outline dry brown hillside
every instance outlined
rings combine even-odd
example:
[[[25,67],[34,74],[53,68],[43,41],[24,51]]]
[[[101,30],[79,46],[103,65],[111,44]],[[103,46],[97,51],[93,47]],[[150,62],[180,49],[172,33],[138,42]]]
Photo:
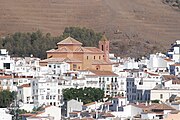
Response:
[[[3,35],[19,31],[27,32],[28,31],[34,31],[38,29],[42,30],[44,32],[49,32],[55,35],[61,34],[65,27],[70,26],[75,26],[91,28],[97,31],[103,32],[105,31],[107,35],[111,40],[111,50],[116,53],[124,56],[129,55],[133,56],[146,54],[144,53],[149,52],[156,52],[156,50],[165,50],[173,42],[177,39],[180,39],[180,11],[173,9],[169,6],[162,3],[162,0],[0,0],[0,31],[1,35]]]

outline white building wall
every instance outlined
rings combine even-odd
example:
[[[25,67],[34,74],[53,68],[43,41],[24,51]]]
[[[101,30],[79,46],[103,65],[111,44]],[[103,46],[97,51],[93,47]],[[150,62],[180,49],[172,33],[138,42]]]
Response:
[[[170,90],[166,89],[168,90],[164,89],[166,90],[151,90],[151,100],[159,100],[164,102],[172,96],[170,95],[176,95],[180,96],[180,91],[178,90]]]
[[[43,116],[41,117],[46,116],[51,116],[55,119],[52,120],[61,120],[61,108],[55,106],[51,106],[46,108],[45,107],[45,112],[41,114],[37,115],[38,116]]]
[[[14,115],[11,115],[5,112],[8,112],[8,109],[4,108],[0,108],[0,120],[12,120],[12,116]]]
[[[126,118],[129,117],[127,118],[132,118],[134,116],[138,114],[141,114],[142,110],[141,108],[135,107],[132,105],[128,105],[124,107],[124,113],[126,114]]]

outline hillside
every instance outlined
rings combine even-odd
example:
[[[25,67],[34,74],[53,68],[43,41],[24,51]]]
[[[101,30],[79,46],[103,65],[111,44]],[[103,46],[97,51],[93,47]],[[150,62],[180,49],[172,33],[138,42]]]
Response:
[[[99,32],[105,32],[111,41],[111,50],[119,55],[126,56],[127,54],[132,56],[143,55],[147,52],[155,52],[159,50],[165,51],[167,47],[169,47],[171,43],[180,38],[180,11],[173,9],[169,6],[162,3],[162,0],[65,0],[10,0],[0,0],[0,33],[2,36],[7,34],[12,33],[19,31],[23,32],[41,30],[44,32],[50,32],[53,36],[59,35],[63,32],[64,28],[68,26],[75,26],[91,28]]]

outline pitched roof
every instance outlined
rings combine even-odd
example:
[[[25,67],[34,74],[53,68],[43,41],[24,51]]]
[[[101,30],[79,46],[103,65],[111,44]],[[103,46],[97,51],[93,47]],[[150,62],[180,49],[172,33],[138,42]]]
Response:
[[[122,96],[116,96],[112,98],[118,99],[116,98],[122,99],[126,99],[126,97]]]
[[[174,61],[168,58],[163,59],[168,62],[172,62]]]
[[[107,37],[104,35],[103,35],[100,41],[108,41]]]
[[[133,103],[128,104],[131,105],[135,107],[137,107],[143,109],[151,108],[157,104],[158,103],[147,104],[146,106],[146,103],[141,103],[137,104]]]
[[[67,38],[63,40],[58,43],[57,44],[57,45],[64,44],[71,44],[82,45],[82,43],[69,36],[68,38],[67,36]]]
[[[93,102],[89,103],[82,106],[88,106],[96,104],[95,102]]]
[[[106,117],[116,117],[110,113],[105,113],[101,116]]]
[[[85,48],[87,50],[88,50],[94,53],[103,53],[103,51],[98,48],[94,47],[82,47]]]
[[[30,86],[29,82],[28,84],[24,84],[20,86],[19,87],[19,88],[30,87]]]
[[[55,63],[68,62],[66,63],[71,62],[77,62],[75,63],[79,62],[77,63],[81,62],[83,62],[77,59],[71,58],[49,58],[47,59],[42,60],[39,62],[44,63]]]
[[[0,75],[0,79],[9,79],[13,77],[10,75]]]
[[[151,109],[153,110],[176,110],[174,108],[166,104],[162,103],[163,104],[158,104]]]
[[[81,47],[81,46],[74,51],[76,52],[93,52],[89,50],[84,47]]]
[[[118,75],[110,71],[103,71],[91,70],[91,72],[98,76],[118,76]]]
[[[178,63],[176,63],[171,65],[169,66],[180,66],[180,64]]]
[[[151,73],[146,71],[144,72],[152,76],[159,76],[159,74]]]
[[[47,59],[41,60],[40,62],[55,63],[63,62],[65,59],[66,58],[49,58]]]
[[[79,63],[83,62],[79,60],[74,58],[67,58],[66,57],[65,62],[69,63],[67,62],[74,63]]]
[[[177,76],[171,75],[162,75],[162,76],[164,79],[164,81],[175,80],[179,80]]]

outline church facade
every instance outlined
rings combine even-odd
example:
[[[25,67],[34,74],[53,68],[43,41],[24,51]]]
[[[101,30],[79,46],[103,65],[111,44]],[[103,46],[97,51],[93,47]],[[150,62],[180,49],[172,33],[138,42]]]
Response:
[[[70,64],[70,69],[73,70],[92,70],[107,71],[111,71],[112,69],[112,65],[110,61],[109,60],[109,41],[104,35],[101,40],[99,42],[99,48],[93,47],[83,47],[81,42],[78,41],[71,37],[69,37],[57,43],[58,48],[47,51],[47,59],[41,61],[41,64],[45,65],[50,62],[56,61],[57,62],[66,62]]]

